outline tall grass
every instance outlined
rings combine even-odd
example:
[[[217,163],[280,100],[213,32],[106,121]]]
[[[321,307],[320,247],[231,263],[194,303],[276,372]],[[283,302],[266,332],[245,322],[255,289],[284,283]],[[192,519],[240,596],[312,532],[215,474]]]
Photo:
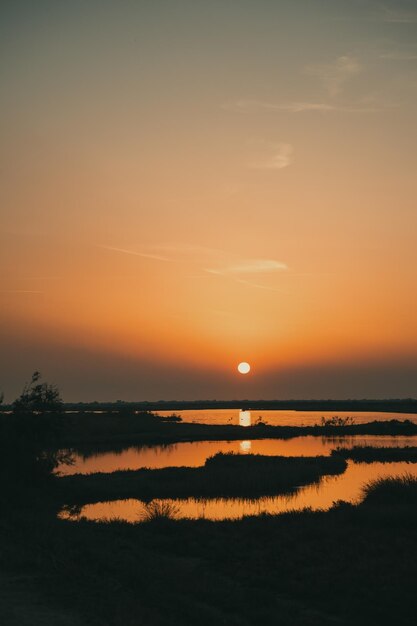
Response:
[[[180,510],[179,506],[172,502],[166,501],[152,500],[152,501],[143,505],[143,510],[138,517],[141,522],[152,522],[166,520],[173,520],[178,517]]]
[[[346,459],[352,459],[352,461],[369,463],[376,462],[402,462],[417,463],[417,447],[405,446],[407,447],[384,447],[362,446],[355,446],[349,449],[341,447],[339,447],[332,451],[332,456],[342,457]]]
[[[57,486],[63,499],[68,504],[130,498],[137,498],[142,500],[171,499],[189,497],[242,497],[255,498],[265,495],[291,492],[301,485],[317,482],[324,475],[332,475],[342,473],[347,467],[347,461],[339,457],[278,457],[258,455],[241,455],[220,453],[208,459],[203,467],[173,467],[158,469],[148,469],[117,471],[109,474],[99,473],[95,474],[66,476],[58,479]]]
[[[370,482],[364,486],[362,491],[364,499],[363,504],[371,504],[384,505],[388,507],[405,506],[412,508],[417,507],[417,478],[409,474],[398,477],[381,478]]]

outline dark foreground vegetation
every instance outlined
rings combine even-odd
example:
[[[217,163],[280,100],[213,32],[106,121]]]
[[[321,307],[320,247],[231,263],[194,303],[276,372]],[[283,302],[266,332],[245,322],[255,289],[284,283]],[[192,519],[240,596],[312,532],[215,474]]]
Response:
[[[72,522],[55,519],[55,501],[45,493],[41,496],[33,491],[4,507],[0,524],[0,551],[4,576],[25,576],[39,592],[45,603],[74,615],[72,623],[112,626],[214,626],[219,624],[241,626],[273,625],[298,626],[376,626],[392,624],[415,625],[415,582],[417,574],[417,482],[383,481],[368,490],[366,500],[357,507],[341,503],[329,512],[307,512],[220,522],[159,519],[145,524]]]
[[[343,471],[346,462],[340,455],[328,458],[284,460],[275,458],[216,456],[202,468],[178,468],[182,475],[163,470],[115,473],[125,476],[116,487],[108,475],[59,477],[53,473],[60,461],[71,462],[70,453],[56,452],[71,437],[80,442],[122,442],[131,437],[141,444],[156,437],[180,441],[189,438],[219,438],[220,431],[229,438],[250,438],[307,434],[330,435],[348,434],[416,434],[417,427],[410,422],[384,422],[358,426],[327,423],[318,427],[281,429],[262,426],[246,429],[192,425],[164,423],[151,413],[79,417],[70,426],[56,388],[41,382],[36,374],[13,406],[13,413],[4,415],[0,421],[0,623],[5,626],[216,626],[372,626],[391,625],[412,626],[416,623],[415,584],[417,577],[417,481],[412,479],[380,481],[366,489],[364,502],[356,507],[339,501],[328,513],[307,511],[277,516],[262,515],[237,521],[171,520],[167,514],[149,515],[146,523],[67,521],[56,517],[67,499],[79,501],[81,491],[92,481],[88,501],[93,501],[95,489],[119,490],[142,475],[142,487],[154,498],[156,489],[186,490],[188,481],[200,494],[204,484],[204,474],[212,472],[217,494],[223,489],[262,489],[260,482],[285,490],[299,480],[313,481],[322,474]],[[253,486],[248,473],[255,475]]]
[[[355,446],[350,449],[342,448],[338,448],[331,452],[334,458],[341,457],[345,459],[350,459],[357,462],[371,463],[376,462],[402,462],[417,463],[417,447],[405,446],[407,447],[384,447],[362,446]]]
[[[134,471],[117,471],[109,474],[103,473],[62,477],[57,481],[60,497],[66,503],[83,503],[132,498],[136,498],[147,501],[157,498],[218,497],[242,497],[247,498],[291,492],[298,486],[315,482],[323,475],[342,473],[346,468],[346,461],[339,457],[278,457],[255,455],[224,454],[220,453],[208,459],[203,467],[173,467],[161,469],[142,469]]]
[[[59,416],[61,447],[78,447],[97,444],[128,445],[153,444],[165,444],[189,441],[209,441],[274,438],[287,439],[307,435],[333,437],[349,435],[417,435],[417,423],[407,420],[373,421],[365,424],[339,423],[336,419],[310,426],[270,426],[263,423],[248,427],[229,425],[209,425],[171,421],[160,418],[156,413],[128,413],[120,415],[111,413],[94,414],[86,413]],[[10,416],[0,416],[0,420],[8,420]]]

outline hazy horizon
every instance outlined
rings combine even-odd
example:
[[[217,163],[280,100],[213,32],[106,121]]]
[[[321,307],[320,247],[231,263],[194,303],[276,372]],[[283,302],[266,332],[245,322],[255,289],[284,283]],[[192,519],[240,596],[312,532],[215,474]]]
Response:
[[[0,8],[2,109],[0,245],[0,389],[10,403],[35,370],[60,387],[64,401],[279,398],[396,398],[417,396],[417,293],[414,285],[417,273],[417,124],[417,11],[415,1],[271,0],[145,2],[5,0]],[[251,373],[242,377],[235,369],[240,360],[251,363]]]

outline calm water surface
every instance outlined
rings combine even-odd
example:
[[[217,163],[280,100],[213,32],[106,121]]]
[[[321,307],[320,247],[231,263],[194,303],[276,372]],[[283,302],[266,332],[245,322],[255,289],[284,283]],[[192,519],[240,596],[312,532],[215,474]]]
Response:
[[[84,474],[99,472],[111,472],[121,470],[134,470],[146,467],[153,469],[175,466],[202,466],[207,458],[219,452],[249,453],[269,455],[296,456],[307,456],[328,455],[337,446],[352,447],[356,445],[383,446],[417,446],[417,436],[366,436],[344,437],[323,437],[303,436],[287,440],[271,439],[231,441],[210,441],[178,443],[161,446],[134,446],[116,451],[97,448],[88,452],[75,454],[75,463],[71,466],[59,466],[58,471],[61,475]],[[201,423],[222,424],[233,423],[248,427],[260,418],[269,424],[280,425],[320,424],[321,417],[331,417],[335,414],[330,412],[265,411],[261,412],[226,410],[215,410],[183,411],[179,412],[184,421]],[[373,420],[410,419],[417,421],[417,415],[389,413],[338,413],[339,417],[352,417],[356,423],[365,423]],[[168,411],[159,414],[172,415]]]
[[[144,468],[153,469],[176,466],[196,467],[204,465],[207,458],[219,452],[290,456],[308,456],[327,455],[338,446],[348,447],[359,446],[385,446],[390,447],[417,446],[417,436],[367,436],[342,437],[297,437],[287,440],[274,439],[229,441],[207,441],[178,443],[162,446],[138,446],[117,450],[96,449],[75,455],[75,464],[69,467],[63,466],[57,469],[61,475],[82,474]],[[316,484],[301,487],[291,495],[258,498],[253,500],[227,498],[157,500],[175,505],[178,518],[204,518],[212,520],[237,519],[244,516],[265,513],[277,514],[293,510],[312,509],[329,509],[338,499],[356,503],[361,499],[363,486],[371,480],[392,476],[401,476],[407,473],[417,477],[417,464],[397,463],[384,463],[360,464],[349,461],[347,469],[342,475],[324,477]],[[239,423],[245,427],[254,424],[259,418],[272,425],[310,425],[320,423],[322,417],[332,417],[335,413],[327,412],[266,411],[202,410],[179,412],[184,421],[216,424]],[[139,522],[146,509],[146,503],[133,499],[83,505],[78,515],[72,515],[65,511],[60,514],[61,518],[100,520],[118,518],[131,522]],[[337,413],[339,417],[352,417],[357,424],[374,420],[407,419],[417,421],[417,416],[391,413]],[[173,412],[160,412],[167,415]]]
[[[71,466],[61,466],[57,469],[61,475],[84,474],[99,472],[107,473],[120,470],[134,470],[146,467],[154,469],[177,466],[195,467],[204,465],[207,458],[219,452],[227,453],[260,454],[271,456],[308,456],[329,455],[332,450],[341,446],[350,448],[354,446],[385,446],[390,447],[417,446],[417,436],[367,436],[349,437],[316,437],[310,436],[298,437],[287,440],[267,439],[262,440],[210,441],[176,443],[164,446],[129,447],[120,451],[98,450],[86,454],[79,453],[75,454],[75,464]]]
[[[397,463],[385,463],[359,464],[349,461],[346,471],[341,475],[323,477],[319,483],[299,488],[293,495],[266,497],[253,500],[229,498],[158,500],[158,502],[170,502],[177,508],[176,518],[202,518],[213,520],[237,519],[250,515],[258,515],[263,513],[276,514],[291,511],[298,511],[306,508],[328,510],[337,500],[344,500],[355,504],[361,501],[363,486],[370,481],[382,477],[411,475],[417,477],[417,464]],[[83,517],[90,520],[101,521],[116,518],[130,522],[140,522],[146,510],[146,505],[139,500],[130,499],[84,505],[78,515],[71,515],[65,511],[60,513],[60,518],[77,520]]]
[[[186,422],[221,425],[230,424],[239,424],[245,426],[253,425],[260,419],[270,425],[295,426],[321,424],[321,417],[330,418],[336,415],[340,417],[352,417],[355,423],[367,423],[375,420],[386,421],[393,419],[403,420],[408,419],[417,423],[417,414],[412,414],[377,412],[326,411],[263,410],[241,411],[234,409],[207,409],[205,410],[192,410],[174,411]],[[158,411],[158,415],[165,416],[172,415],[173,411]]]

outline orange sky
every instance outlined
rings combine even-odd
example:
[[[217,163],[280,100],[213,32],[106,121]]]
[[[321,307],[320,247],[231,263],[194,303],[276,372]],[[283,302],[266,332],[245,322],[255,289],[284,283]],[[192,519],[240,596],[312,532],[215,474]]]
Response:
[[[0,384],[10,401],[35,368],[60,385],[65,399],[161,399],[166,398],[411,396],[417,394],[416,250],[416,121],[417,15],[409,2],[366,3],[326,2],[247,2],[226,3],[193,2],[144,4],[80,3],[3,4],[1,62],[5,97],[2,135],[0,239],[0,318],[4,359],[0,369]],[[240,360],[250,361],[253,372],[243,382],[234,372]]]

